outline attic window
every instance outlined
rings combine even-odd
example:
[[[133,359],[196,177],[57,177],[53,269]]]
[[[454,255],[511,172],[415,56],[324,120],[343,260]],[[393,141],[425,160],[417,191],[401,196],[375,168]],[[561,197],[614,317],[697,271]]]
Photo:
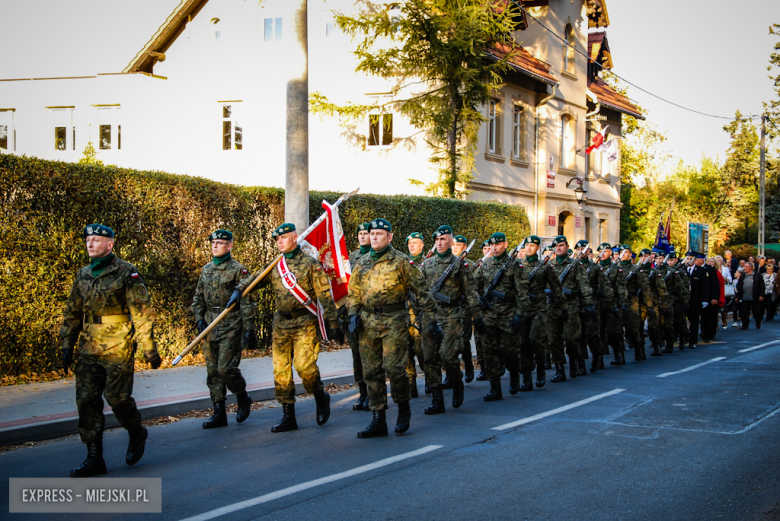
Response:
[[[214,41],[218,41],[219,40],[221,36],[221,32],[220,30],[212,29],[213,33],[212,31]],[[213,18],[211,19],[211,23],[214,27],[215,26],[220,23],[220,19],[218,18]]]

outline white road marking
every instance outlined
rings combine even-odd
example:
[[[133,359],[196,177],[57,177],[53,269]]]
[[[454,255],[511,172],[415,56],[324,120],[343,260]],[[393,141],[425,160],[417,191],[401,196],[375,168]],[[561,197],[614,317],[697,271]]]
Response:
[[[625,391],[625,389],[614,389],[614,390],[601,394],[564,406],[542,413],[492,428],[492,430],[505,430],[529,423],[581,406]]]
[[[265,503],[322,485],[357,475],[401,461],[425,454],[444,447],[440,445],[430,445],[420,449],[385,459],[346,471],[303,483],[261,496],[230,505],[188,518],[182,521],[204,521],[212,519],[244,509]]]
[[[769,342],[748,348],[737,351],[740,353],[744,353],[752,351],[780,342],[780,340],[774,340],[776,341]]]
[[[716,357],[716,358],[697,364],[688,367],[678,371],[670,372],[657,375],[658,378],[664,378],[670,376],[687,372],[712,363],[726,359],[728,357]]]

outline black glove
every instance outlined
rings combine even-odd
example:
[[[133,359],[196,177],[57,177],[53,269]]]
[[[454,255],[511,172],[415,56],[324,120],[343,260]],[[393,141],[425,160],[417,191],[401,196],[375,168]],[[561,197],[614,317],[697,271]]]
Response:
[[[150,353],[145,353],[144,356],[147,362],[151,365],[152,369],[158,369],[162,363],[162,359],[157,351]]]
[[[248,330],[244,332],[244,349],[255,350],[258,348],[258,336],[256,330]]]
[[[595,319],[597,316],[597,310],[595,306],[593,305],[590,305],[586,306],[586,311],[589,316],[591,319]]]
[[[438,322],[434,320],[430,324],[428,328],[428,332],[434,341],[436,345],[440,345],[444,338],[443,331],[441,327]]]
[[[69,375],[69,369],[73,362],[74,349],[72,348],[62,350],[62,359],[63,367],[65,375]]]
[[[230,298],[225,306],[226,309],[231,307],[234,304],[239,304],[242,296],[242,292],[238,289],[234,289],[234,290]]]
[[[473,324],[475,331],[481,335],[485,335],[487,328],[486,323],[485,323],[483,318],[480,318],[473,320]]]
[[[349,316],[348,329],[349,334],[356,334],[360,330],[361,324],[361,320],[359,314]]]
[[[343,344],[345,340],[345,336],[344,332],[342,328],[339,327],[334,329],[327,329],[327,335],[330,341],[337,342],[335,343]]]
[[[208,325],[205,320],[198,320],[196,324],[196,327],[199,335],[200,334],[206,329]]]
[[[512,319],[511,328],[513,332],[517,334],[521,331],[522,325],[522,317],[519,315],[514,315]]]
[[[562,319],[565,321],[569,319],[569,313],[567,308],[564,308],[562,311]]]

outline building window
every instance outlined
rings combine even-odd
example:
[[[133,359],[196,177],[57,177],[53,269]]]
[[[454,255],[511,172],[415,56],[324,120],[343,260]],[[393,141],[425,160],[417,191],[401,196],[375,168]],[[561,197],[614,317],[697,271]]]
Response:
[[[524,150],[523,117],[524,108],[518,105],[514,105],[513,118],[513,158],[519,159],[525,155]]]
[[[561,116],[560,151],[560,165],[562,168],[573,169],[575,165],[575,119],[569,115],[565,114]]]
[[[119,116],[120,110],[118,106],[98,108],[98,137],[100,150],[121,149],[121,126],[119,122]]]
[[[564,52],[563,63],[563,70],[572,74],[575,74],[575,64],[574,60],[575,56],[575,47],[576,43],[573,30],[571,24],[567,24],[565,31],[565,40],[568,45],[564,44],[563,54]]]
[[[591,240],[591,231],[590,226],[591,220],[589,217],[585,217],[584,219],[585,233],[585,240],[589,242],[590,244]],[[594,252],[597,248],[591,248]]]
[[[498,115],[497,116],[498,108],[498,102],[495,100],[490,100],[488,106],[488,151],[491,153],[496,153],[497,147],[497,133],[498,127],[497,123]]]
[[[604,236],[605,226],[606,220],[600,219],[599,222],[598,234],[599,236],[599,244],[601,244],[605,242]]]
[[[371,114],[369,117],[369,130],[367,142],[368,146],[384,146],[391,145],[393,141],[393,114]]]
[[[60,151],[75,150],[75,128],[73,120],[74,108],[65,108],[52,109],[54,133],[54,150]]]
[[[16,149],[15,145],[16,141],[15,137],[14,116],[14,109],[8,109],[4,110],[0,110],[0,151],[8,152]]]
[[[219,41],[221,35],[221,31],[217,24],[221,23],[219,18],[211,18],[211,25],[209,33],[211,41],[215,42]]]
[[[264,18],[264,41],[282,40],[283,32],[282,17],[278,17],[276,18]]]
[[[325,23],[325,34],[327,38],[330,38],[342,36],[344,33],[334,21]]]
[[[225,104],[221,106],[222,114],[222,150],[242,150],[243,146],[243,128],[238,119],[240,116],[240,103],[233,103],[229,104]]]
[[[603,156],[601,151],[595,149],[589,154],[585,153],[586,167],[586,174],[589,175],[598,176],[602,174]],[[595,129],[589,129],[586,134],[587,139],[586,143],[590,144],[597,133]]]

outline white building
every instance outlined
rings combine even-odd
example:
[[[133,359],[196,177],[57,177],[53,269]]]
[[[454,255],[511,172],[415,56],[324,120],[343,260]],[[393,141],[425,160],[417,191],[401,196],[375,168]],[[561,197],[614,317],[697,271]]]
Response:
[[[285,178],[286,50],[295,40],[289,3],[284,0],[183,0],[124,70],[70,78],[0,78],[0,153],[26,154],[52,160],[77,161],[90,140],[105,164],[198,176],[235,184],[283,187]],[[610,24],[604,0],[524,0],[530,14],[515,35],[524,48],[499,96],[484,109],[489,121],[481,133],[471,199],[497,201],[525,206],[536,234],[549,237],[563,231],[572,242],[584,237],[597,244],[619,240],[620,159],[612,162],[583,152],[591,136],[607,125],[611,136],[620,136],[622,113],[641,117],[634,105],[597,78],[597,68],[563,44],[555,35],[559,35],[609,69],[611,61],[605,33],[588,31]],[[310,115],[310,188],[348,192],[359,185],[363,193],[423,195],[408,179],[430,182],[436,176],[428,160],[430,153],[422,139],[401,140],[417,132],[399,116],[393,116],[391,128],[369,120],[347,125]],[[308,42],[309,90],[321,92],[335,101],[365,103],[378,98],[392,100],[387,81],[356,74],[352,43],[334,24],[333,11],[352,12],[354,0],[308,0]],[[583,178],[587,197],[581,209],[574,198],[575,177]]]

